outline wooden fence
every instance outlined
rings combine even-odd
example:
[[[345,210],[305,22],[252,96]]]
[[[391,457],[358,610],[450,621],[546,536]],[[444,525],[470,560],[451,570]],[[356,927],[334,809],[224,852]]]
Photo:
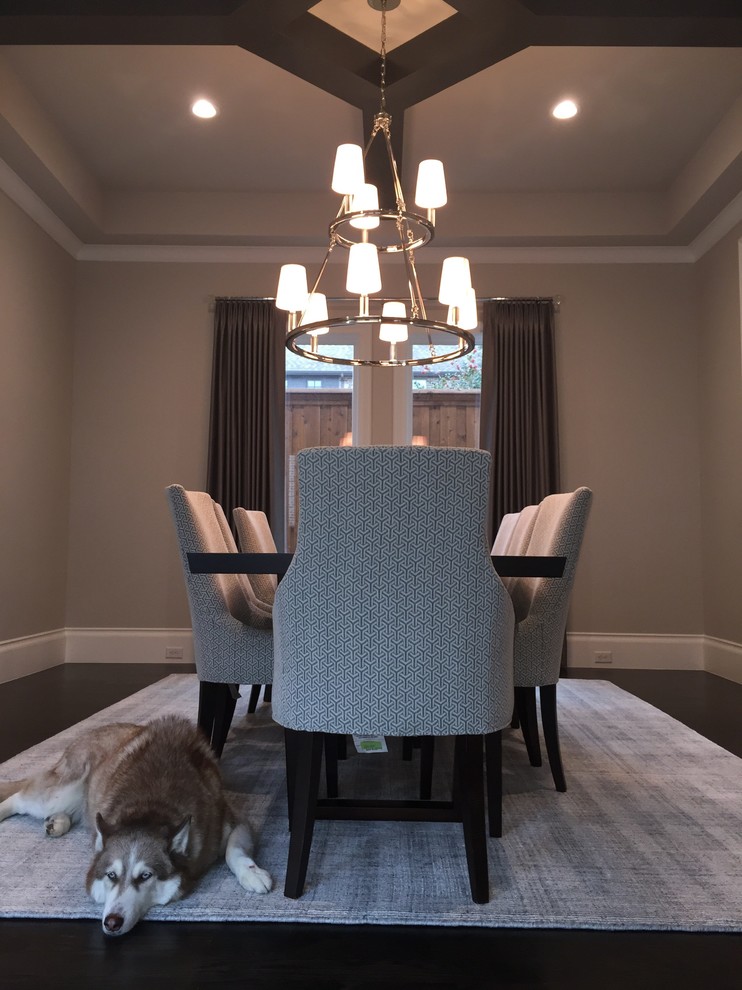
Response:
[[[352,390],[289,390],[286,395],[286,446],[287,522],[287,549],[294,550],[298,517],[298,496],[296,472],[296,454],[304,448],[316,446],[338,446],[342,438],[352,430],[351,412]],[[477,447],[479,443],[479,393],[441,390],[413,391],[413,435],[425,437],[430,446],[448,446]]]

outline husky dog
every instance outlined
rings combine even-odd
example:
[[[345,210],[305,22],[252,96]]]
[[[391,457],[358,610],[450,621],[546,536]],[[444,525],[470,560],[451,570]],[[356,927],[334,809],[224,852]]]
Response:
[[[86,816],[95,834],[94,853],[87,876],[87,892],[102,906],[102,924],[105,935],[124,935],[155,905],[164,905],[187,895],[207,869],[222,855],[242,886],[250,892],[267,893],[272,885],[271,876],[253,862],[251,830],[234,813],[224,794],[218,762],[200,731],[184,718],[164,717],[143,725],[120,723],[87,730],[69,745],[53,769],[21,781],[0,784],[0,821],[19,813],[43,819],[47,836],[63,836],[75,822]]]

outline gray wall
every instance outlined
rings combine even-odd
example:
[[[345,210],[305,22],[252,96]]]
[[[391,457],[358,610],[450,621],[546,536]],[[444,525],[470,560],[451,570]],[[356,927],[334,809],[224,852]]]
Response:
[[[189,625],[185,594],[163,490],[171,481],[198,488],[204,485],[212,338],[211,301],[215,295],[266,294],[273,290],[278,265],[75,263],[10,202],[0,196],[0,286],[3,302],[0,420],[3,454],[0,641],[62,627],[165,628]],[[739,564],[742,424],[738,228],[696,265],[474,265],[480,295],[559,295],[563,301],[557,322],[563,488],[589,484],[596,495],[573,602],[571,629],[597,633],[705,633],[742,643]]]
[[[739,241],[742,236],[742,223],[704,257],[697,265],[700,288],[699,349],[700,355],[702,468],[702,541],[704,549],[704,595],[705,631],[708,635],[742,644],[742,360],[740,306],[741,293]]]
[[[72,394],[72,352],[74,304],[74,261],[12,202],[0,192],[0,452],[2,483],[0,487],[0,641],[64,627],[69,515],[70,441]]]
[[[480,294],[560,294],[563,300],[558,327],[563,484],[567,489],[588,483],[595,491],[595,504],[574,597],[571,628],[583,632],[702,633],[697,364],[693,269],[685,265],[479,266],[474,274]],[[210,298],[215,294],[269,294],[275,281],[277,266],[84,263],[78,266],[79,315],[76,338],[72,508],[68,624],[72,626],[161,627],[188,625],[187,611],[162,489],[172,481],[199,488],[204,484],[211,346]]]

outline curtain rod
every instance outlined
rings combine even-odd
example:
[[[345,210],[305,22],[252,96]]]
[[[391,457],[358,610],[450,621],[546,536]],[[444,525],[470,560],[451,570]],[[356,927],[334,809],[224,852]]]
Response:
[[[515,296],[483,297],[477,296],[477,302],[504,301],[533,302],[551,302],[556,309],[560,308],[561,296]],[[212,303],[218,300],[231,301],[262,301],[275,302],[275,297],[241,296],[214,296],[210,298]],[[356,301],[357,297],[328,297],[328,302],[351,302]],[[438,299],[431,297],[425,297],[424,303],[438,303]],[[390,298],[396,299],[401,297],[379,297],[380,301]]]

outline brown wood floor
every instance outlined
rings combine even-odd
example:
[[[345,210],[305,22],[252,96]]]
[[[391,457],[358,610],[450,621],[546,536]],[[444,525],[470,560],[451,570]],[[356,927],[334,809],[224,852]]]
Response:
[[[134,990],[227,987],[267,990],[481,990],[500,987],[549,988],[556,990],[696,990],[738,988],[742,983],[742,936],[709,934],[468,929],[325,925],[141,923],[133,933],[120,941],[105,940],[96,921],[1,921],[0,926],[0,988],[94,988]],[[0,756],[3,760],[169,673],[193,669],[186,666],[126,665],[66,665],[0,686]],[[699,671],[599,671],[579,671],[579,675],[611,680],[742,757],[742,686]]]

